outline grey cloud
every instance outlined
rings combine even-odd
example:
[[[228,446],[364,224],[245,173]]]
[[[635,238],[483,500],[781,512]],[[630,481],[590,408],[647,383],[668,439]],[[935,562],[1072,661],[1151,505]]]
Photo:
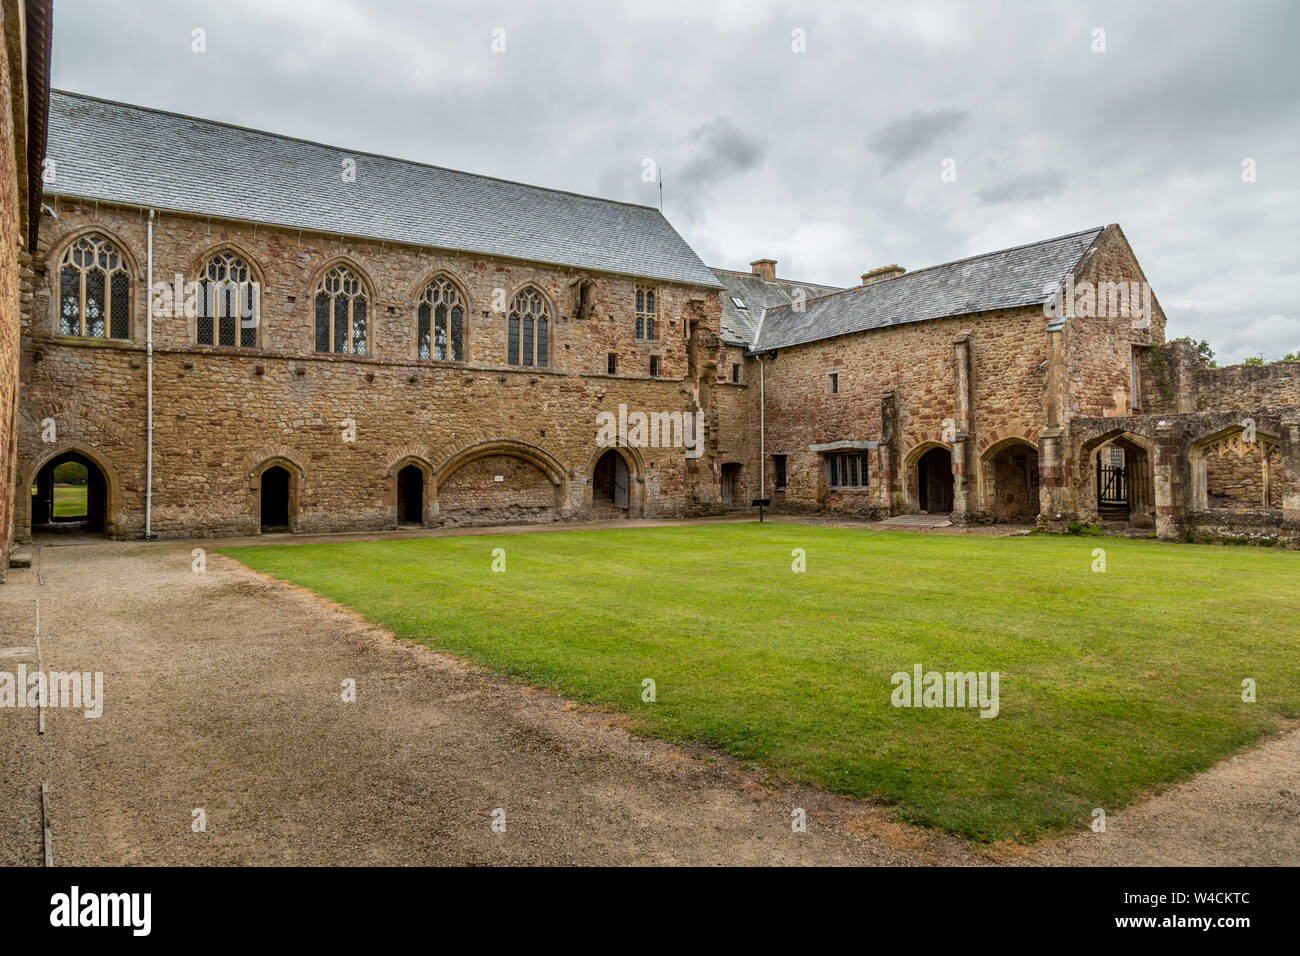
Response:
[[[712,184],[740,172],[755,168],[762,160],[763,150],[758,141],[744,132],[726,117],[718,117],[694,129],[687,138],[695,147],[680,175],[680,179],[695,187]]]
[[[1030,202],[1058,195],[1065,190],[1069,177],[1060,170],[1043,170],[1025,173],[996,185],[978,190],[975,195],[979,201],[988,204],[999,204],[1013,202]]]
[[[917,109],[909,115],[893,121],[880,128],[867,139],[867,145],[870,150],[884,158],[886,169],[890,169],[921,154],[932,147],[941,137],[957,128],[969,115],[968,110],[952,107],[925,112]]]
[[[1110,222],[1121,223],[1170,320],[1170,334],[1210,339],[1222,357],[1293,350],[1300,249],[1292,234],[1300,199],[1300,72],[1291,53],[1300,30],[1300,5],[1279,0],[1237,5],[1228,16],[1217,0],[1095,0],[1085,12],[1066,0],[1021,4],[929,3],[809,4],[792,13],[778,4],[559,0],[538,4],[485,0],[469,5],[448,0],[189,0],[108,4],[98,0],[59,0],[55,7],[54,84],[72,90],[509,179],[657,205],[658,186],[640,181],[641,159],[651,156],[664,166],[664,214],[711,265],[738,266],[764,254],[782,259],[779,270],[802,281],[847,284],[868,268],[897,261],[913,269]],[[941,183],[939,159],[958,158],[958,182]],[[208,30],[208,54],[190,52],[191,29]],[[1242,157],[1258,160],[1258,183],[1240,182]],[[490,53],[490,32],[508,30],[508,53]],[[1106,27],[1108,52],[1091,52],[1091,30]],[[807,30],[807,53],[791,52],[793,26]]]

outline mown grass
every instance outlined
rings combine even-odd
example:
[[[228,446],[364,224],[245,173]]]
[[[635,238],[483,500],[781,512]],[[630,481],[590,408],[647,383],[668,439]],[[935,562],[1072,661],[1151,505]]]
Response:
[[[55,517],[72,517],[87,515],[87,485],[54,484],[53,489],[53,513]]]
[[[632,715],[635,729],[674,740],[697,741],[837,793],[889,802],[901,819],[982,840],[1020,839],[1087,825],[1094,807],[1112,811],[1163,785],[1200,771],[1300,713],[1300,553],[1055,536],[1000,538],[930,535],[753,523],[228,549],[224,552],[260,571],[314,590],[413,640],[420,641],[576,699]],[[987,720],[974,709],[910,709],[891,706],[891,676],[920,662],[926,670],[1000,672],[1000,714]],[[807,572],[791,572],[793,548],[806,549]],[[1244,678],[1257,681],[1258,702],[1242,702]],[[492,572],[493,548],[506,549],[506,573]],[[645,678],[656,681],[656,702],[641,700]],[[1092,571],[1097,546],[1106,550],[1107,571]]]

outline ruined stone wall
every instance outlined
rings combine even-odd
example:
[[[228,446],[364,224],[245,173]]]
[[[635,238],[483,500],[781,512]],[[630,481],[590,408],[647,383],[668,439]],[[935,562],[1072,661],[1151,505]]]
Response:
[[[523,510],[538,518],[532,498],[494,480],[500,468],[483,464],[454,479],[446,464],[469,468],[476,463],[471,450],[488,442],[508,442],[513,454],[555,472],[559,518],[590,514],[590,470],[597,454],[597,415],[624,403],[632,410],[686,412],[694,393],[685,379],[690,361],[683,323],[688,315],[717,334],[721,303],[714,291],[658,283],[659,338],[649,343],[635,340],[633,279],[595,275],[590,317],[576,318],[575,271],[471,255],[436,254],[403,247],[207,222],[168,214],[155,220],[155,281],[170,281],[177,271],[189,280],[213,248],[237,248],[263,281],[259,348],[243,349],[193,345],[193,318],[155,318],[155,458],[153,531],[164,535],[256,532],[258,471],[270,459],[284,460],[295,477],[296,530],[315,531],[389,527],[396,522],[395,469],[404,458],[418,461],[428,474],[431,500],[447,489],[452,512],[446,520],[513,520]],[[42,238],[43,257],[56,259],[66,244],[89,227],[107,233],[132,260],[132,330],[128,342],[55,336],[55,267],[38,274],[34,315],[24,341],[19,486],[55,453],[72,448],[90,456],[109,476],[109,532],[126,536],[143,532],[145,445],[145,215],[140,211],[60,201],[58,221]],[[368,356],[313,354],[311,297],[317,275],[340,255],[356,265],[370,286],[372,329]],[[717,496],[699,488],[715,468],[688,463],[682,448],[646,449],[632,457],[632,514],[679,515],[709,510]],[[415,358],[415,300],[433,273],[450,275],[468,301],[464,363]],[[551,302],[551,368],[522,368],[505,365],[505,319],[493,311],[493,290],[505,289],[507,300],[528,282],[542,290]],[[49,417],[57,426],[57,441],[42,442],[40,422]],[[618,375],[605,373],[609,351],[620,354]],[[660,377],[648,376],[649,354],[660,355]],[[355,441],[342,440],[346,421],[355,428]],[[483,502],[496,499],[501,508],[493,515]]]
[[[1276,362],[1263,365],[1239,365],[1213,369],[1188,342],[1170,342],[1149,351],[1142,361],[1142,386],[1150,412],[1157,414],[1177,414],[1251,407],[1300,408],[1300,362]]]
[[[766,368],[768,475],[772,477],[772,454],[788,455],[788,487],[773,494],[774,503],[791,510],[825,510],[859,514],[916,509],[915,459],[928,447],[944,444],[943,421],[957,418],[954,342],[959,335],[970,334],[970,387],[972,411],[968,443],[974,459],[972,508],[981,509],[991,504],[993,480],[990,454],[999,443],[1021,439],[1033,450],[1044,422],[1043,401],[1048,341],[1042,308],[1030,307],[912,323],[782,349]],[[885,438],[882,420],[886,395],[892,392],[896,416],[892,446],[869,451],[872,476],[867,491],[828,490],[823,456],[809,447],[843,441],[880,442]],[[838,394],[830,393],[829,373],[838,374]]]
[[[1053,530],[1064,530],[1072,520],[1086,523],[1098,520],[1095,468],[1091,468],[1096,449],[1109,440],[1122,443],[1131,467],[1136,457],[1142,468],[1129,478],[1150,483],[1139,494],[1152,497],[1157,536],[1166,541],[1235,540],[1300,545],[1300,410],[1247,407],[1243,409],[1119,417],[1075,418],[1068,429],[1070,455],[1078,465],[1059,516],[1053,515],[1047,525]],[[1240,421],[1248,417],[1255,425],[1254,441],[1248,440]],[[1263,498],[1266,473],[1268,485],[1267,503]]]
[[[1232,507],[1236,506],[1259,507],[1277,507],[1275,489],[1271,489],[1268,502],[1264,502],[1264,463],[1266,458],[1270,468],[1275,471],[1279,463],[1278,447],[1257,442],[1244,456],[1229,454],[1206,456],[1206,474],[1208,501],[1210,507]]]

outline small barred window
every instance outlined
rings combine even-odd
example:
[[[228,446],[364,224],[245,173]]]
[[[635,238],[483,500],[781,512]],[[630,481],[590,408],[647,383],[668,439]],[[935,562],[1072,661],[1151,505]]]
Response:
[[[868,455],[860,453],[832,454],[827,456],[827,473],[828,487],[848,489],[864,488],[868,486]]]
[[[64,253],[59,266],[59,306],[58,329],[60,335],[103,338],[126,339],[130,338],[130,280],[123,257],[109,239],[97,234],[80,237]]]

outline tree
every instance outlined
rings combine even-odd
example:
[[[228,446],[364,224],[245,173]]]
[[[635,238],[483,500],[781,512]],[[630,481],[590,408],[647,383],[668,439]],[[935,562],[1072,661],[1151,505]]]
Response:
[[[1184,336],[1179,338],[1173,339],[1174,342],[1185,342],[1193,346],[1201,357],[1206,360],[1207,364],[1212,368],[1217,367],[1217,363],[1214,359],[1215,353],[1207,340],[1193,340],[1192,338]]]

